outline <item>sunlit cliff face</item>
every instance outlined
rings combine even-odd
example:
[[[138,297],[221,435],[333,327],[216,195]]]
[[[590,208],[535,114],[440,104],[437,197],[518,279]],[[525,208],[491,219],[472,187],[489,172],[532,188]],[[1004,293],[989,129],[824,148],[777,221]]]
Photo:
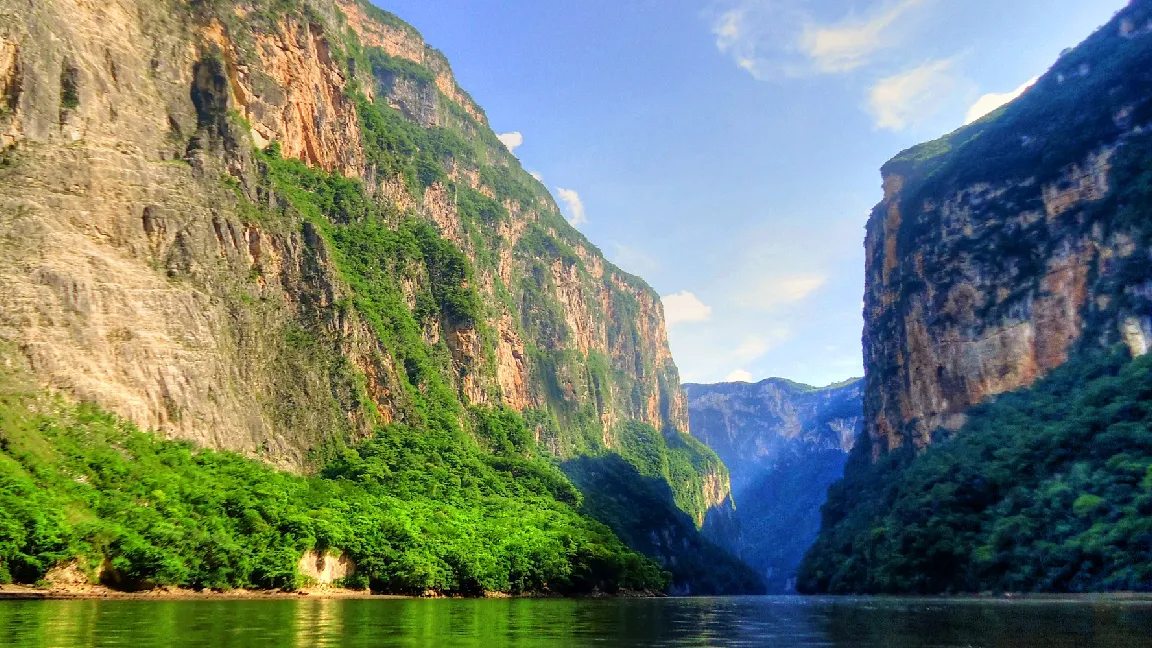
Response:
[[[909,443],[921,450],[937,428],[956,429],[963,423],[965,409],[991,396],[1027,386],[1084,346],[1126,344],[1134,354],[1146,353],[1152,328],[1151,281],[1141,270],[1152,256],[1145,219],[1128,217],[1143,208],[1131,190],[1142,169],[1146,127],[1140,118],[1149,99],[1147,89],[1116,74],[1149,50],[1147,32],[1132,28],[1134,18],[1105,29],[1062,60],[1026,95],[1007,109],[943,139],[908,151],[884,167],[885,196],[868,224],[865,310],[866,420],[874,456]],[[1064,101],[1068,96],[1089,101],[1074,111]]]

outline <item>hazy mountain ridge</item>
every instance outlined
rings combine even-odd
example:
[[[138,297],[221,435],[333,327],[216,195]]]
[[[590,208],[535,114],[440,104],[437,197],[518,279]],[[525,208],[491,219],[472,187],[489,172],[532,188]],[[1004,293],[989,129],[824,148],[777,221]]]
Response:
[[[705,525],[705,531],[713,540],[731,549],[761,573],[772,592],[791,591],[801,557],[815,538],[828,486],[841,477],[853,442],[863,428],[862,401],[863,380],[858,379],[819,389],[774,377],[757,383],[686,384],[690,417],[695,436],[716,452],[729,468],[736,507],[736,524]]]

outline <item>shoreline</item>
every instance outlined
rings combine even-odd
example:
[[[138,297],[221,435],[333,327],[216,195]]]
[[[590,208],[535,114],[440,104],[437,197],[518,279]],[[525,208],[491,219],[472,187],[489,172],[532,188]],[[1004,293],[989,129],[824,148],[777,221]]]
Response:
[[[0,586],[0,601],[59,600],[155,600],[159,601],[188,600],[218,601],[223,600],[298,600],[302,599],[387,600],[453,599],[509,599],[513,598],[534,599],[566,598],[575,599],[605,599],[666,598],[663,594],[651,592],[624,591],[613,594],[597,594],[573,597],[551,594],[529,594],[515,595],[499,592],[490,592],[480,596],[451,596],[432,593],[422,596],[417,595],[375,594],[367,590],[357,590],[329,587],[306,587],[295,591],[238,589],[234,590],[197,590],[185,588],[169,587],[137,591],[121,591],[98,585],[86,586],[61,586],[45,588],[13,584]]]
[[[111,589],[103,586],[57,587],[44,588],[24,585],[0,585],[0,602],[22,600],[279,600],[308,598],[315,599],[403,599],[420,597],[371,593],[367,591],[325,587],[317,588],[304,588],[294,591],[272,590],[196,590],[184,588],[160,588],[131,592]]]
[[[98,585],[69,585],[44,588],[27,585],[0,585],[0,602],[46,600],[151,600],[155,601],[296,600],[410,600],[433,599],[549,599],[562,598],[575,600],[661,598],[713,598],[709,596],[697,597],[670,597],[660,593],[636,591],[622,591],[615,594],[602,593],[580,596],[565,596],[554,594],[512,594],[492,592],[479,596],[453,596],[431,593],[424,595],[374,594],[369,591],[323,586],[302,588],[294,591],[237,589],[233,590],[198,590],[175,587],[166,587],[137,591],[121,591]],[[765,595],[761,598],[789,597],[801,600],[837,602],[865,599],[897,601],[952,602],[1043,602],[1054,603],[1131,602],[1152,604],[1152,592],[1120,592],[1072,593],[970,593],[947,595],[806,595],[802,594],[780,595]]]

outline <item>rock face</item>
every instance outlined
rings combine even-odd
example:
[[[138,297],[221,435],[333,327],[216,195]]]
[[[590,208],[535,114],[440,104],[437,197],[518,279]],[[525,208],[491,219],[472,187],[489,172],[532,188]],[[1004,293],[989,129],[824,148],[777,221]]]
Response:
[[[1145,186],[1148,181],[1152,114],[1152,3],[1136,0],[1083,44],[1067,52],[1022,98],[969,127],[902,153],[883,167],[884,198],[871,215],[867,228],[864,352],[866,372],[865,419],[872,458],[900,447],[924,449],[937,429],[955,430],[964,423],[964,410],[990,396],[1026,386],[1083,349],[1125,343],[1135,355],[1147,352],[1152,334],[1152,247]]]
[[[694,435],[716,452],[729,468],[736,509],[736,527],[704,527],[711,540],[729,548],[761,573],[771,593],[793,592],[796,572],[804,553],[815,539],[820,525],[820,508],[829,485],[841,477],[850,450],[863,427],[862,403],[863,381],[859,379],[825,388],[815,388],[780,379],[769,379],[756,384],[738,383],[708,385],[688,384],[689,414]]]
[[[295,212],[291,196],[277,194],[256,151],[274,143],[279,155],[355,181],[396,218],[425,220],[468,258],[461,289],[478,293],[483,315],[471,321],[423,311],[438,271],[429,261],[394,270],[408,307],[419,316],[427,351],[454,389],[461,407],[503,405],[525,414],[541,445],[562,458],[614,448],[618,426],[632,419],[669,432],[688,430],[687,408],[667,343],[660,297],[641,280],[619,270],[565,221],[547,190],[528,175],[489,130],[482,110],[456,83],[445,59],[400,19],[356,0],[202,2],[187,0],[0,1],[0,337],[25,353],[43,384],[100,405],[168,436],[261,457],[289,470],[308,471],[337,448],[368,436],[376,425],[420,418],[414,402],[426,387],[363,308],[347,271],[348,260],[313,214]],[[701,501],[717,505],[727,499],[727,486],[701,475],[691,482]]]
[[[300,574],[306,578],[309,583],[320,586],[331,586],[340,582],[355,573],[355,564],[348,558],[342,554],[330,551],[320,554],[313,550],[309,550],[302,555],[297,567]]]

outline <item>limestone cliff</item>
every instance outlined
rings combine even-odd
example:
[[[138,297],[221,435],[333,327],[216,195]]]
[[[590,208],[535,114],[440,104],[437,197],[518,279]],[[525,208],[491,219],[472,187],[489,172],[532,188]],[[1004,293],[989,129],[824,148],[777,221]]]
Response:
[[[1148,221],[1152,110],[1152,2],[1136,0],[1080,46],[1067,51],[1023,97],[972,125],[902,153],[883,168],[884,199],[873,212],[867,227],[864,349],[866,373],[865,418],[872,457],[902,446],[924,448],[937,428],[956,429],[964,423],[964,410],[990,396],[1031,384],[1080,349],[1125,343],[1135,355],[1147,352],[1152,338],[1152,228]]]
[[[862,406],[863,381],[859,379],[821,389],[780,379],[768,379],[755,384],[737,383],[707,385],[688,384],[689,411],[693,434],[719,455],[731,473],[732,491],[736,507],[735,526],[704,526],[709,539],[730,549],[759,572],[771,593],[793,592],[796,572],[804,553],[815,539],[820,525],[820,509],[829,486],[841,476],[854,442],[863,427]]]
[[[638,421],[670,434],[688,429],[686,404],[668,347],[660,297],[642,281],[619,270],[565,221],[550,195],[495,138],[480,107],[457,85],[446,59],[397,17],[357,0],[36,0],[0,0],[0,339],[19,347],[45,385],[93,402],[168,436],[258,456],[285,468],[308,471],[327,455],[390,421],[415,422],[428,415],[420,404],[443,378],[462,407],[505,405],[524,414],[540,444],[561,458],[612,450],[623,422]],[[373,260],[340,233],[351,226],[368,228],[347,199],[361,190],[392,219],[386,228],[420,253]],[[348,193],[320,200],[317,187],[286,190],[279,158],[301,161],[316,177],[348,179]],[[727,484],[702,474],[690,481],[705,509],[727,499]],[[394,299],[407,309],[402,319],[388,318],[384,303]],[[362,282],[377,279],[387,286],[369,300]],[[439,238],[425,238],[410,219],[430,224]],[[419,341],[410,342],[403,321],[415,320]]]

